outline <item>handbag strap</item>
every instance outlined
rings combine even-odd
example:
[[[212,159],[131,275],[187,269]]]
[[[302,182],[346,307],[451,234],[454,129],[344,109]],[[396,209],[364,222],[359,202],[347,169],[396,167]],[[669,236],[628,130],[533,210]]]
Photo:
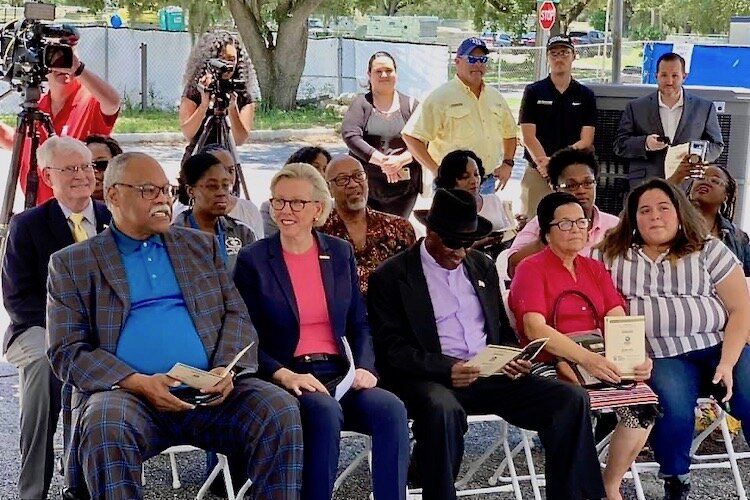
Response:
[[[594,319],[597,328],[603,332],[601,321],[597,309],[589,297],[583,293],[577,290],[564,290],[556,299],[553,307],[552,316],[552,327],[557,329],[557,315],[559,307],[562,301],[566,296],[571,295],[581,298],[588,306]]]

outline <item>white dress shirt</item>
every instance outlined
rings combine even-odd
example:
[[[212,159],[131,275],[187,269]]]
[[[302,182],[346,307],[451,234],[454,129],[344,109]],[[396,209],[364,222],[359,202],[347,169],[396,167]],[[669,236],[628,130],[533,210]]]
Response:
[[[661,92],[658,92],[659,113],[663,129],[666,136],[673,142],[676,131],[683,111],[684,95],[684,91],[681,89],[679,98],[674,106],[670,108],[663,102]]]

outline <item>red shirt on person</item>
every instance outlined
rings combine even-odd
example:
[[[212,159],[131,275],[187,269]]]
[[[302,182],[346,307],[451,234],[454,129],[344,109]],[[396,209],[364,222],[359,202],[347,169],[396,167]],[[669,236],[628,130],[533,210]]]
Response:
[[[597,329],[597,317],[602,325],[605,314],[617,306],[625,307],[624,300],[615,287],[609,274],[602,262],[579,255],[575,257],[574,264],[576,272],[576,280],[563,265],[562,260],[547,247],[542,251],[524,259],[518,266],[511,284],[509,299],[509,305],[516,319],[517,334],[522,345],[526,345],[529,341],[524,332],[523,318],[525,314],[535,312],[544,316],[547,324],[552,326],[554,305],[558,297],[567,290],[578,290],[590,299],[596,310],[592,312],[589,306],[582,298],[572,294],[565,296],[558,307],[556,329],[563,334],[571,334]],[[552,361],[551,355],[541,355],[536,361]]]
[[[51,113],[51,99],[48,92],[43,95],[39,102],[39,110],[51,116],[54,132],[60,136],[67,136],[82,140],[91,134],[110,135],[117,119],[119,113],[110,116],[104,115],[101,111],[100,104],[89,91],[75,80],[69,84],[79,86],[66,100],[62,108],[53,117]],[[30,147],[31,141],[27,137],[24,147],[24,151],[19,174],[19,181],[23,192],[25,193],[30,163]],[[40,176],[37,193],[36,205],[38,205],[53,197],[52,189],[42,181]],[[37,128],[39,132],[39,146],[49,137],[45,129],[39,124]]]

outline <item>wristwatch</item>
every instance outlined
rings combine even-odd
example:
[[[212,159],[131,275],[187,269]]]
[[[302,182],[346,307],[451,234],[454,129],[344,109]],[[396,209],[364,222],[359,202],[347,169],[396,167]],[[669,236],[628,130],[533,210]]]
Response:
[[[512,168],[513,168],[515,163],[513,159],[503,159],[502,164],[503,165],[507,165]]]

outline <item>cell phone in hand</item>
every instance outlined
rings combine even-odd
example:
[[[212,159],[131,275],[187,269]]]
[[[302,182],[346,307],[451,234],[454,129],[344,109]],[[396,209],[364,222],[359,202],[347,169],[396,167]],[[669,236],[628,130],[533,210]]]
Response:
[[[722,401],[726,396],[727,392],[726,387],[722,381],[716,384],[712,383],[709,386],[709,393],[710,395],[722,409],[728,413],[731,411],[729,401],[724,402]]]
[[[193,388],[186,385],[182,385],[169,391],[176,397],[189,404],[200,406],[206,405],[221,398],[221,393],[203,393],[198,389]]]

